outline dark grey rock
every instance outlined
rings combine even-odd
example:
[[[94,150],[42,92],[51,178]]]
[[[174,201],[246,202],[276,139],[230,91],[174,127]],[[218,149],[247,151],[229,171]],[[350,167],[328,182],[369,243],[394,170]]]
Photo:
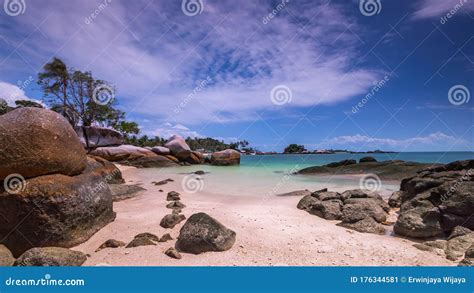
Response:
[[[81,266],[87,259],[86,255],[81,252],[59,247],[42,247],[40,248],[33,248],[29,250],[24,253],[15,261],[14,266]]]
[[[182,227],[175,247],[180,251],[189,253],[198,254],[210,251],[222,251],[229,250],[235,242],[236,234],[235,232],[227,228],[215,219],[204,213],[198,213],[191,216]]]
[[[168,214],[161,220],[160,225],[161,227],[165,228],[169,228],[171,229],[181,222],[187,218],[184,215],[180,214]]]

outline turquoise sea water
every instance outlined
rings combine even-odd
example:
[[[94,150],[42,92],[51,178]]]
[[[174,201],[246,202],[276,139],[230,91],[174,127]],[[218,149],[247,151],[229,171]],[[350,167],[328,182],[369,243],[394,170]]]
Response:
[[[222,167],[218,166],[198,165],[183,167],[159,169],[160,176],[185,175],[200,170],[210,172],[202,176],[201,183],[204,192],[218,194],[252,196],[274,196],[279,194],[302,189],[316,190],[326,188],[335,191],[342,191],[350,189],[355,189],[360,187],[361,176],[348,175],[342,176],[287,175],[300,169],[311,166],[321,165],[346,159],[353,159],[357,160],[365,156],[374,156],[378,161],[389,160],[401,160],[428,163],[447,163],[458,160],[474,159],[474,152],[451,152],[445,153],[441,152],[411,153],[371,154],[349,154],[345,153],[326,155],[267,155],[241,156],[241,165]],[[393,181],[381,181],[380,194],[387,196],[399,189],[399,182]],[[143,176],[156,179],[156,170],[141,169]]]

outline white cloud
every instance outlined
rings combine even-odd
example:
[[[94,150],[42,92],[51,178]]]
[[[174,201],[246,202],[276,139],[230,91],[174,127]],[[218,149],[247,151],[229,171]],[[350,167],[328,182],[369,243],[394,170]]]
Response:
[[[194,131],[183,125],[179,124],[164,123],[163,126],[162,126],[151,131],[145,131],[145,135],[146,134],[150,136],[158,136],[166,139],[174,135],[179,135],[185,138],[190,137],[194,138],[195,137],[202,137],[204,136],[198,133],[199,132]]]
[[[336,137],[323,141],[321,145],[324,146],[330,147],[338,145],[353,146],[357,147],[364,146],[364,149],[373,148],[373,149],[380,148],[384,148],[395,149],[401,151],[407,149],[420,148],[420,146],[438,146],[448,148],[456,144],[464,143],[463,139],[458,139],[452,136],[447,135],[441,132],[436,132],[426,136],[421,136],[404,139],[378,138],[358,134],[351,136],[342,136]]]
[[[40,101],[33,99],[29,98],[25,93],[24,90],[17,86],[12,84],[0,81],[0,99],[4,99],[10,107],[11,106],[16,106],[14,101],[21,100],[30,100],[38,103],[42,103]]]
[[[422,0],[417,3],[417,9],[413,16],[414,18],[419,19],[438,17],[443,16],[452,11],[457,11],[454,13],[458,13],[474,11],[474,1],[470,0]]]
[[[275,8],[269,3],[246,1],[240,3],[237,10],[234,1],[207,2],[204,11],[199,17],[188,17],[182,13],[179,1],[127,1],[111,1],[90,24],[85,24],[84,19],[97,9],[97,1],[53,1],[46,6],[36,0],[28,4],[28,13],[19,18],[7,18],[15,26],[16,34],[0,29],[0,34],[7,35],[10,42],[16,45],[22,41],[21,33],[27,34],[39,27],[41,33],[32,34],[19,49],[24,58],[39,68],[55,54],[64,59],[66,63],[83,70],[90,70],[98,77],[113,82],[117,87],[118,99],[128,113],[151,116],[157,121],[173,121],[177,123],[196,124],[212,119],[221,122],[245,120],[255,118],[254,111],[263,109],[277,111],[282,109],[271,104],[270,93],[273,87],[283,83],[292,90],[293,98],[289,105],[294,107],[336,103],[366,92],[384,73],[360,66],[352,67],[360,54],[359,50],[361,30],[356,22],[338,5],[327,5],[326,1],[313,1],[309,3],[289,3],[267,24],[262,24],[262,19]],[[173,111],[196,87],[196,82],[211,77],[212,82],[200,91],[177,116]]]

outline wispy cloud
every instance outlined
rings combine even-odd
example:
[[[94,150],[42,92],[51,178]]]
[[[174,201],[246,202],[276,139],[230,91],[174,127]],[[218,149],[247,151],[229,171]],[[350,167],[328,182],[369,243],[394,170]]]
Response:
[[[382,73],[372,68],[354,67],[353,60],[357,59],[360,40],[357,34],[363,34],[356,21],[337,5],[327,5],[326,1],[312,1],[308,3],[289,3],[266,25],[261,20],[274,9],[272,2],[240,1],[236,10],[236,1],[206,1],[204,12],[195,18],[182,14],[180,1],[123,1],[113,0],[88,25],[86,19],[97,9],[99,1],[52,1],[46,6],[36,1],[29,1],[28,12],[20,18],[8,19],[12,27],[0,28],[0,34],[7,37],[13,48],[38,27],[39,31],[27,38],[18,49],[21,58],[14,54],[5,61],[10,70],[0,75],[4,80],[9,73],[17,71],[19,67],[10,64],[28,62],[22,69],[38,69],[54,55],[62,57],[74,67],[92,71],[96,76],[113,82],[117,87],[122,106],[131,114],[153,116],[156,121],[191,124],[201,123],[210,119],[223,123],[252,119],[254,111],[263,109],[275,112],[281,110],[270,102],[270,92],[274,86],[284,84],[292,90],[293,99],[289,107],[295,107],[337,103],[366,92]],[[212,82],[195,96],[185,109],[177,115],[173,111],[193,90],[199,82],[209,76]]]
[[[9,106],[15,106],[15,101],[20,100],[29,100],[41,103],[40,102],[39,100],[32,99],[28,97],[23,89],[16,85],[0,81],[0,99],[2,99],[6,101]]]
[[[474,11],[474,1],[470,0],[420,0],[416,5],[416,10],[413,16],[416,19],[420,19],[438,17],[442,16],[448,13],[453,10],[464,12],[470,12]]]
[[[404,139],[383,138],[371,137],[359,134],[351,136],[342,136],[336,137],[323,141],[321,145],[326,146],[349,146],[356,147],[365,146],[364,149],[373,148],[388,148],[391,150],[403,150],[417,148],[422,148],[428,146],[434,146],[448,148],[456,144],[460,144],[464,143],[464,140],[451,136],[445,134],[441,132],[436,132],[426,136],[421,136]]]

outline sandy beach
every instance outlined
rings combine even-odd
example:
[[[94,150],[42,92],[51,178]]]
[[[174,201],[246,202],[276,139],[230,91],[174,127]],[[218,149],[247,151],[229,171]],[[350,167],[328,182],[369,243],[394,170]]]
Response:
[[[438,266],[450,266],[456,264],[443,257],[413,247],[414,241],[388,235],[384,236],[353,231],[336,225],[337,221],[328,221],[295,208],[301,197],[287,197],[271,196],[262,201],[262,197],[238,196],[227,196],[225,189],[219,194],[206,192],[205,188],[201,192],[190,194],[183,191],[181,184],[184,174],[177,174],[173,176],[163,175],[157,170],[156,181],[171,178],[175,180],[165,185],[156,186],[147,179],[140,177],[138,168],[119,166],[127,184],[139,184],[147,190],[130,199],[114,203],[114,210],[117,214],[116,220],[102,229],[86,242],[72,249],[80,251],[90,255],[84,265],[89,266],[280,266]],[[198,255],[182,253],[182,259],[176,260],[165,255],[164,251],[175,244],[180,229],[184,222],[171,229],[163,229],[159,224],[164,215],[168,214],[172,211],[166,208],[166,195],[170,190],[181,193],[181,201],[187,206],[183,210],[183,214],[188,217],[197,212],[204,212],[210,215],[237,233],[236,242],[230,250],[223,252],[209,252]],[[136,234],[148,232],[161,236],[166,233],[170,233],[174,240],[152,246],[144,246],[132,248],[108,248],[94,252],[102,243],[109,239],[121,240],[128,244]]]

